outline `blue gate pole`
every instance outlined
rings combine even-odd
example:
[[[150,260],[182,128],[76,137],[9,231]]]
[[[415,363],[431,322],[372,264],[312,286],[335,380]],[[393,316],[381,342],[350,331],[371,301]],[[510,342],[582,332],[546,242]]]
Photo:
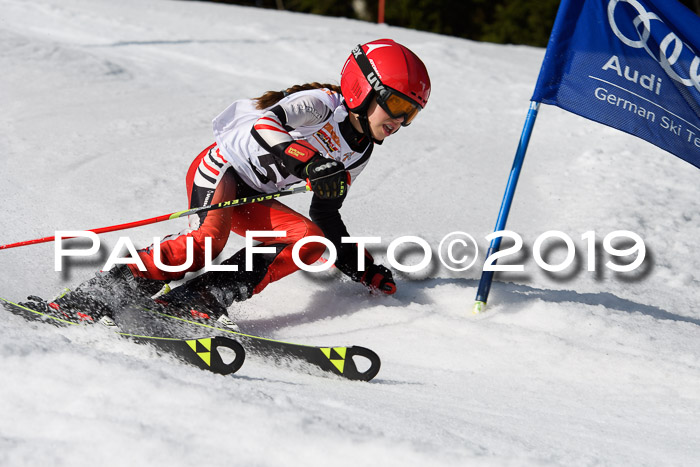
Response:
[[[540,104],[539,102],[531,101],[526,119],[521,136],[519,145],[517,150],[500,209],[494,232],[503,231],[505,227],[526,152],[536,119]],[[474,314],[480,313],[485,307],[492,283],[494,271],[482,271],[481,277],[473,309]],[[492,240],[486,256],[486,259],[499,250],[501,242],[501,237],[497,237]]]

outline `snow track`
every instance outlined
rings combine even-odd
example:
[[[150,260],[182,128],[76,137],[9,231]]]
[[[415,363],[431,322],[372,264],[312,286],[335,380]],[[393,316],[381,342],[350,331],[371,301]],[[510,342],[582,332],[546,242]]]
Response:
[[[96,329],[58,330],[3,314],[0,330],[0,465],[183,465],[486,465],[696,465],[700,454],[700,328],[698,171],[687,163],[629,136],[546,106],[541,109],[508,226],[524,238],[526,249],[512,260],[525,264],[525,273],[497,275],[485,315],[469,314],[479,277],[478,267],[459,274],[437,267],[422,275],[401,276],[395,297],[372,297],[356,284],[330,277],[295,274],[231,311],[241,325],[255,333],[317,345],[342,342],[370,347],[382,357],[382,370],[372,383],[359,383],[296,373],[249,359],[235,376],[221,377],[194,369]],[[434,85],[430,103],[415,122],[378,148],[344,204],[343,216],[352,234],[383,237],[373,254],[384,261],[387,244],[403,235],[419,235],[435,247],[446,234],[461,229],[481,241],[492,229],[544,50],[487,44],[348,20],[199,2],[155,0],[0,0],[0,101],[0,194],[3,200],[2,244],[53,234],[55,229],[84,229],[145,218],[187,208],[183,177],[193,157],[213,141],[209,121],[233,100],[313,80],[337,82],[344,59],[355,44],[389,36],[411,47],[426,62]],[[0,251],[2,295],[20,300],[30,293],[49,296],[92,275],[121,234],[139,246],[185,227],[184,219],[105,236],[101,257],[72,262],[66,273],[55,273],[52,244]],[[609,271],[599,261],[597,273],[586,272],[583,233],[593,229],[599,238],[623,228],[643,237],[650,255],[641,273],[626,275]],[[562,274],[544,274],[530,254],[535,238],[553,228],[573,237],[580,261]],[[291,207],[307,213],[310,194],[287,198]],[[242,239],[231,239],[230,254],[242,246]]]

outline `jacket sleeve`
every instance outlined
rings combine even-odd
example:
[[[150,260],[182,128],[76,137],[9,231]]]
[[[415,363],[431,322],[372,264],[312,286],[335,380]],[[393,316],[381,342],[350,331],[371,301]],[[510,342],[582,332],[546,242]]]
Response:
[[[360,281],[365,271],[359,271],[358,258],[358,246],[355,244],[341,243],[341,238],[350,236],[338,210],[342,207],[343,199],[323,199],[314,195],[312,199],[310,210],[310,216],[313,222],[320,227],[324,234],[334,245],[338,254],[336,262],[336,267],[354,281]],[[371,256],[365,252],[365,269],[374,262]]]
[[[301,179],[307,178],[303,170],[313,156],[323,157],[314,147],[302,140],[296,142],[289,132],[301,126],[312,126],[324,122],[331,116],[332,112],[324,102],[312,95],[302,94],[302,95],[283,101],[266,111],[254,124],[251,133],[255,140],[266,150],[281,161],[289,172]]]

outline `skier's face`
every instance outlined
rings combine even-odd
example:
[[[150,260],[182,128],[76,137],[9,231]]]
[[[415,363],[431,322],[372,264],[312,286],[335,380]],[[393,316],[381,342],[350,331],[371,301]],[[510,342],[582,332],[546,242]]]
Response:
[[[404,121],[404,117],[394,118],[388,114],[377,104],[376,99],[373,99],[368,109],[367,114],[370,128],[372,135],[375,140],[381,141],[397,131],[401,127],[401,123]]]

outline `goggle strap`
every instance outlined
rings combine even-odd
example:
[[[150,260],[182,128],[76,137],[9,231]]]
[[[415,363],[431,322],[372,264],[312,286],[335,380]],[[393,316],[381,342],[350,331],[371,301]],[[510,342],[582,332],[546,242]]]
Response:
[[[381,101],[385,103],[384,107],[389,96],[393,94],[402,99],[404,99],[400,94],[388,88],[384,85],[371,64],[360,43],[352,52],[354,58],[365,78],[379,96]],[[405,118],[408,119],[408,114],[405,114]],[[416,104],[415,108],[420,109]],[[411,99],[406,102],[411,102]]]
[[[384,86],[370,62],[361,45],[359,44],[352,52],[354,58],[365,78],[372,87],[374,91],[380,95],[384,94],[388,91],[385,85]]]

